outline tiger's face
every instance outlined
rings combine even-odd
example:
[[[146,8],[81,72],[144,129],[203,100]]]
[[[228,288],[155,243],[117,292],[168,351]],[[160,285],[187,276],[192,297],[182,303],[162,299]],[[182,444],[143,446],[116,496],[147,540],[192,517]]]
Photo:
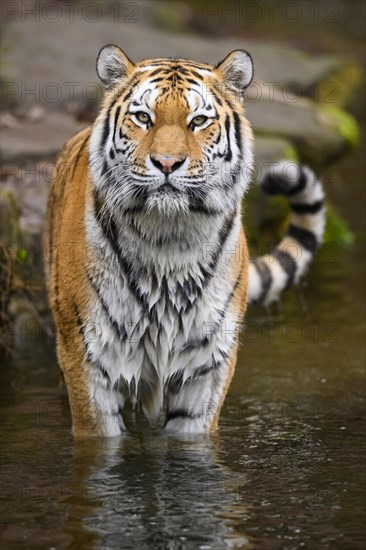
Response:
[[[111,210],[157,212],[164,215],[194,212],[221,213],[233,209],[242,196],[248,184],[252,162],[252,133],[244,112],[243,91],[252,80],[253,72],[251,57],[245,51],[233,51],[218,67],[177,59],[155,59],[133,64],[117,46],[107,46],[100,51],[97,63],[98,74],[107,87],[104,106],[93,128],[90,153],[93,178],[96,189]]]

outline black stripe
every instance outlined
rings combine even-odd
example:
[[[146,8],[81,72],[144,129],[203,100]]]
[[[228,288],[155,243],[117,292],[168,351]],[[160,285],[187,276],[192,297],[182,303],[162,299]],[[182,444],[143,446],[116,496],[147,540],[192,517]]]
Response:
[[[176,372],[170,377],[170,378],[167,385],[169,393],[176,395],[179,393],[183,385],[183,371],[181,370]]]
[[[74,301],[72,304],[73,310],[74,308],[74,313],[76,317],[77,324],[79,327],[79,333],[83,335],[84,335],[84,324],[78,309],[78,308]]]
[[[158,77],[150,81],[150,83],[155,83],[165,80],[165,77]]]
[[[183,75],[187,75],[189,74],[188,70],[184,68],[181,66],[177,66],[175,70],[183,74]]]
[[[108,388],[111,384],[111,380],[109,375],[105,368],[103,367],[99,361],[94,360],[90,351],[88,347],[88,344],[85,338],[85,326],[77,306],[74,301],[72,304],[76,318],[77,324],[79,327],[79,332],[82,336],[83,340],[84,353],[87,360],[90,363],[96,368],[99,369],[102,375],[105,379]]]
[[[194,213],[203,214],[209,216],[216,216],[222,213],[222,211],[221,211],[204,206],[204,204],[200,204],[197,200],[195,202],[195,198],[191,197],[190,198],[190,207],[189,205],[190,212]]]
[[[244,264],[242,264],[238,275],[233,288],[228,297],[223,308],[220,312],[220,322],[218,321],[214,329],[210,331],[210,333],[202,338],[193,338],[187,341],[185,345],[179,350],[180,353],[190,351],[202,347],[206,347],[210,342],[213,336],[217,334],[222,326],[221,321],[225,316],[228,309],[237,289],[240,283],[241,278],[244,266]]]
[[[141,213],[143,210],[143,205],[140,205],[138,206],[124,207],[123,210],[125,214],[132,214]]]
[[[297,183],[294,187],[290,188],[288,192],[287,193],[288,196],[291,196],[301,192],[305,189],[307,183],[307,179],[305,174],[302,168],[299,165],[300,175],[299,173],[299,178]]]
[[[168,385],[168,390],[170,394],[176,395],[180,392],[183,386],[186,386],[211,372],[216,370],[222,365],[221,361],[217,362],[213,359],[212,363],[208,362],[201,366],[195,368],[193,374],[189,377],[183,382],[183,370],[177,371],[170,379]]]
[[[214,99],[218,104],[218,105],[222,106],[222,101],[220,97],[212,90],[211,93]]]
[[[222,319],[225,315],[227,310],[231,302],[240,283],[242,275],[244,268],[244,262],[242,262],[240,270],[233,288],[225,304],[224,309],[221,313],[221,317]]]
[[[219,126],[219,132],[217,137],[214,142],[215,145],[217,145],[221,139],[221,126]]]
[[[110,129],[110,121],[109,123],[111,112],[116,102],[116,99],[114,99],[108,109],[107,113],[105,117],[103,131],[102,139],[100,145],[100,150],[103,155],[105,144],[109,135]]]
[[[196,189],[192,187],[188,187],[186,193],[188,197],[189,201],[189,208],[192,212],[203,213],[206,209],[204,202],[206,200],[207,194],[205,191],[199,190],[198,191],[202,191],[198,194],[197,194],[197,189]]]
[[[254,265],[261,280],[262,288],[261,293],[256,302],[261,303],[266,296],[272,283],[272,275],[270,270],[267,264],[261,259],[253,260],[253,265]]]
[[[168,77],[167,78],[168,81],[173,81],[174,85],[177,81],[183,82],[183,77],[178,74],[177,72],[173,72],[173,74],[172,74]]]
[[[207,364],[197,368],[194,372],[192,378],[192,380],[196,380],[201,377],[205,376],[213,371],[217,370],[220,366],[221,362],[217,363],[216,361],[212,361],[214,362],[210,365]]]
[[[150,73],[149,77],[152,78],[150,77],[156,76],[162,74],[163,70],[163,68],[158,68],[160,69],[157,69]]]
[[[182,67],[179,65],[172,65],[172,63],[181,63],[191,71],[191,66],[201,70],[210,70],[210,66],[200,64],[196,62],[190,60],[186,60],[178,57],[170,57],[168,58],[157,58],[152,62],[148,62],[148,66],[159,66],[162,68],[171,70],[173,66],[176,67]]]
[[[226,115],[225,126],[226,131],[227,135],[227,150],[226,155],[224,160],[228,162],[232,160],[232,153],[231,146],[230,131],[231,127],[229,115]]]
[[[185,78],[186,82],[191,83],[189,84],[200,86],[199,82],[198,82],[195,80],[194,79],[186,78],[186,80]]]
[[[199,264],[200,267],[205,279],[203,285],[206,286],[214,274],[216,268],[223,248],[225,244],[232,229],[236,215],[236,211],[234,210],[229,218],[226,218],[220,230],[219,235],[219,244],[208,265],[207,269],[201,264]]]
[[[312,203],[308,203],[296,204],[292,203],[290,204],[292,211],[293,211],[298,214],[315,214],[319,212],[323,207],[323,200],[320,200]]]
[[[82,153],[88,140],[90,136],[89,133],[83,141],[81,145],[77,155],[74,161],[73,171],[71,177],[71,179],[73,179],[77,167]],[[60,198],[60,201],[62,201],[63,195],[63,193]]]
[[[119,325],[119,323],[110,315],[109,309],[102,296],[99,289],[90,275],[86,269],[86,275],[89,282],[96,296],[100,303],[105,314],[118,337],[121,340],[127,336],[127,332],[124,326]]]
[[[179,349],[179,353],[188,352],[198,348],[205,347],[210,343],[210,339],[213,335],[217,333],[221,325],[217,322],[217,329],[213,330],[210,334],[205,336],[202,338],[191,338],[193,339],[187,341],[185,345],[181,348]]]
[[[268,173],[266,174],[261,183],[262,188],[265,193],[271,195],[283,195],[292,196],[303,191],[307,183],[307,179],[305,174],[301,167],[299,167],[300,172],[299,177],[297,182],[293,187],[293,182],[289,180],[281,174],[275,173],[274,174]]]
[[[292,286],[294,282],[295,275],[297,267],[296,262],[292,256],[287,252],[280,249],[276,248],[273,254],[274,258],[279,262],[282,268],[285,272],[287,276],[286,289]]]
[[[222,106],[223,104],[221,98],[213,92],[212,93],[212,94],[215,100],[218,104],[218,105]]]
[[[131,86],[129,90],[125,96],[123,97],[122,102],[125,103],[129,98],[130,100],[130,98],[134,92],[135,91],[133,87]]]
[[[96,214],[96,218],[100,225],[106,239],[110,244],[117,257],[120,266],[127,279],[127,283],[131,292],[146,312],[148,309],[148,304],[146,299],[146,295],[142,293],[136,281],[140,278],[143,273],[142,267],[138,270],[134,269],[132,265],[123,255],[120,249],[118,241],[118,231],[116,223],[113,216],[107,210],[101,220],[100,216]],[[101,200],[98,197],[97,192],[95,189],[94,196],[96,210]]]
[[[116,140],[115,142],[117,126],[119,116],[121,111],[121,107],[119,106],[118,106],[115,112],[114,121],[113,137],[112,141],[114,146],[116,147]]]
[[[192,420],[200,417],[200,414],[195,414],[191,413],[186,409],[180,408],[182,409],[177,409],[170,411],[167,412],[166,418],[165,422],[164,427],[166,427],[167,423],[172,420],[176,418],[185,418],[192,419]]]
[[[134,76],[126,83],[125,89],[124,91],[128,90],[127,94],[122,99],[121,103],[125,103],[134,94],[136,90],[135,86],[139,84],[140,82],[140,75],[138,74]]]
[[[140,289],[138,285],[137,280],[141,278],[143,269],[135,270],[130,262],[122,254],[118,242],[118,232],[115,220],[111,215],[106,222],[107,227],[104,222],[104,232],[106,236],[111,235],[110,241],[116,252],[119,263],[127,279],[127,283],[131,292],[146,312],[148,309],[148,305],[145,294]]]
[[[199,81],[202,81],[202,77],[199,73],[194,70],[190,68],[189,70],[191,75],[196,78],[198,78]]]
[[[312,231],[290,224],[287,232],[288,236],[295,238],[303,248],[314,254],[317,248],[318,243],[315,235]]]
[[[153,62],[149,62],[148,65],[149,67],[152,66],[156,67],[154,66],[161,67],[157,70],[162,71],[160,70],[165,70],[172,65],[170,59],[160,58],[155,60]]]
[[[236,143],[238,148],[240,152],[242,151],[242,147],[241,130],[241,124],[239,115],[234,111],[233,116],[234,114],[234,123],[235,133]]]

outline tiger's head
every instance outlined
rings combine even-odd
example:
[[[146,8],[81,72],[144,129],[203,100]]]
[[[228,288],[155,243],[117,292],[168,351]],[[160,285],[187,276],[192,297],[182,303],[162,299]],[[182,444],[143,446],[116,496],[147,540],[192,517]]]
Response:
[[[161,215],[185,214],[193,211],[214,214],[219,214],[233,209],[241,198],[248,185],[252,163],[252,132],[245,116],[243,93],[253,78],[253,68],[251,56],[243,50],[232,51],[217,67],[180,59],[151,59],[135,64],[116,46],[108,45],[100,51],[97,61],[97,73],[106,87],[104,105],[93,127],[90,150],[91,169],[96,190],[111,209],[133,212],[155,212]]]

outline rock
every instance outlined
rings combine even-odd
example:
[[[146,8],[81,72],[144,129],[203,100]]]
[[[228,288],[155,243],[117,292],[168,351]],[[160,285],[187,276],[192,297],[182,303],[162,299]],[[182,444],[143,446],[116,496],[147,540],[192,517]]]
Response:
[[[317,107],[309,100],[302,99],[294,103],[264,101],[256,102],[247,102],[247,115],[257,135],[272,136],[278,136],[290,140],[299,151],[303,159],[318,168],[334,160],[347,150],[349,146],[354,145],[354,140],[348,138],[343,129],[341,121],[325,108]],[[347,116],[347,120],[351,120],[350,125],[356,124],[353,118]],[[337,112],[344,113],[338,109]]]
[[[62,148],[65,142],[74,134],[81,130],[85,125],[78,123],[74,118],[69,115],[55,112],[56,113],[50,113],[44,118],[39,121],[27,120],[21,121],[17,127],[4,127],[2,130],[2,137],[0,147],[0,153],[3,162],[9,162],[44,159],[52,158],[56,156]]]
[[[289,141],[281,138],[273,137],[266,137],[256,136],[255,141],[255,168],[254,179],[258,179],[263,171],[267,168],[269,164],[272,164],[284,159],[298,161],[298,154],[296,150]]]
[[[29,334],[39,334],[48,328],[43,328],[43,314],[48,311],[47,297],[45,292],[43,279],[42,250],[40,243],[41,228],[43,224],[44,212],[39,212],[37,216],[31,215],[26,210],[30,206],[29,197],[25,198],[23,193],[18,196],[13,183],[13,190],[3,188],[0,193],[0,217],[1,221],[0,232],[0,335],[0,357],[5,351],[10,352],[21,344],[19,337]],[[37,209],[37,202],[45,203],[47,192],[45,188],[40,193],[38,190],[37,199],[30,207]],[[33,232],[29,231],[30,225],[29,220],[36,218],[36,222],[33,228]]]
[[[99,20],[92,22],[92,10],[75,9],[72,24],[66,6],[66,2],[60,4],[58,18],[51,22],[50,17],[28,17],[25,24],[22,20],[22,2],[18,5],[19,9],[6,28],[3,40],[1,72],[5,100],[47,104],[49,109],[60,103],[67,103],[81,97],[85,99],[101,92],[95,85],[98,80],[95,70],[95,61],[99,49],[106,44],[114,43],[120,46],[132,59],[139,60],[147,57],[178,56],[216,64],[233,49],[243,48],[250,52],[254,59],[256,79],[261,80],[268,86],[275,86],[287,93],[294,90],[297,95],[315,95],[318,83],[331,80],[333,74],[341,75],[344,67],[349,67],[349,60],[325,55],[311,56],[286,45],[250,39],[212,39],[164,32],[144,25],[144,3],[131,3],[135,8],[135,14],[115,11],[118,3],[104,1],[100,6]]]
[[[298,151],[294,148],[290,141],[276,137],[270,137],[256,136],[255,141],[255,159],[252,183],[248,192],[243,200],[243,218],[247,236],[249,242],[252,246],[257,244],[261,239],[264,230],[262,221],[268,214],[268,209],[272,210],[271,214],[277,227],[283,221],[286,210],[275,204],[275,209],[271,203],[271,198],[264,194],[259,185],[256,185],[263,175],[263,171],[267,170],[270,164],[277,163],[282,160],[299,161]]]
[[[71,25],[63,2],[57,22],[50,22],[50,17],[40,17],[38,21],[29,17],[26,25],[21,19],[22,5],[6,28],[1,75],[3,82],[3,99],[20,104],[21,108],[27,110],[30,104],[41,105],[50,110],[65,107],[67,111],[84,120],[89,120],[95,111],[93,106],[101,99],[103,92],[95,71],[95,61],[99,48],[108,43],[115,43],[121,46],[131,58],[138,60],[148,56],[180,56],[215,63],[237,47],[246,49],[253,54],[256,78],[247,93],[248,116],[257,134],[283,137],[293,143],[308,162],[326,164],[347,150],[349,143],[342,123],[319,104],[303,99],[304,95],[317,96],[323,103],[327,103],[327,87],[333,75],[337,75],[338,91],[343,69],[352,75],[350,88],[356,86],[357,79],[349,61],[331,56],[311,56],[284,45],[253,40],[226,39],[216,40],[169,33],[143,25],[144,3],[137,3],[135,16],[115,12],[116,3],[102,2],[97,22],[92,23],[92,12],[76,8]],[[78,129],[70,118],[62,116],[57,119],[46,119],[39,123],[44,125],[39,139],[32,130],[37,126],[26,125],[20,136],[8,129],[3,153],[7,159],[25,155],[32,158],[54,155],[64,141]],[[337,101],[337,97],[331,93],[331,101]]]

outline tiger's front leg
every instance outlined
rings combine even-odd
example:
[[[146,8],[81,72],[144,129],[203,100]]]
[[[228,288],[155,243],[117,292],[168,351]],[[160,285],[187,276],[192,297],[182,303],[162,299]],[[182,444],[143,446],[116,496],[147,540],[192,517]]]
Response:
[[[168,395],[167,410],[165,422],[165,431],[172,432],[205,433],[218,429],[218,420],[221,408],[228,390],[234,373],[237,354],[238,343],[235,344],[229,356],[221,361],[210,360],[204,365],[194,370],[191,376],[184,381],[183,374],[179,373],[171,381],[168,387]]]
[[[123,395],[112,387],[106,372],[86,358],[84,352],[77,346],[71,346],[62,341],[62,337],[58,335],[57,351],[60,365],[65,377],[72,417],[73,435],[77,437],[96,437],[100,436],[109,437],[121,435],[125,430],[122,414],[124,399]]]

